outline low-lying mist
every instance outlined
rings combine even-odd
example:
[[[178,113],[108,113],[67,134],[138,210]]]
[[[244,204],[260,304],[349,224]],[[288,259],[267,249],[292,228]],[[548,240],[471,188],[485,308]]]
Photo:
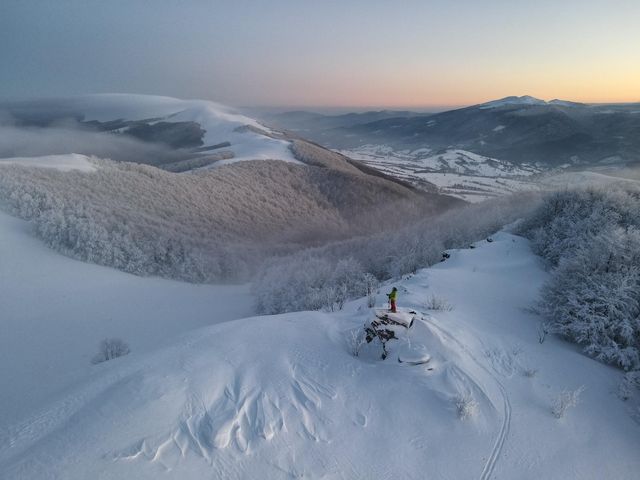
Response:
[[[76,123],[69,121],[54,126],[42,127],[32,126],[26,127],[7,124],[0,124],[0,158],[44,156],[48,155],[76,153],[121,161],[154,165],[159,165],[178,161],[191,156],[189,152],[182,150],[177,150],[159,143],[143,142],[132,137],[115,133],[90,131]]]

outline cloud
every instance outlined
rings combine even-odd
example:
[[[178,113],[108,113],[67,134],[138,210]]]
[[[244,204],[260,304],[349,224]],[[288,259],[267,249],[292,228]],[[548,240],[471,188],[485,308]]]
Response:
[[[50,127],[31,127],[15,126],[15,120],[0,111],[0,158],[41,156],[55,154],[77,153],[115,160],[156,165],[177,161],[192,156],[189,152],[182,150],[176,150],[160,144],[140,141],[133,138],[115,133],[91,131],[82,128],[76,123],[69,121]]]

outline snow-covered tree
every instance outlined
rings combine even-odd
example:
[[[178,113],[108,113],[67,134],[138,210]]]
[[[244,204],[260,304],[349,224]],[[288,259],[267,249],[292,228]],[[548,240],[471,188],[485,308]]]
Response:
[[[111,360],[128,354],[130,353],[130,349],[127,343],[118,338],[108,338],[103,340],[100,344],[98,353],[92,358],[92,363],[96,364]]]
[[[548,260],[553,269],[550,280],[542,289],[539,310],[546,317],[545,324],[548,329],[582,345],[587,353],[602,361],[615,364],[626,370],[640,369],[640,196],[637,192],[589,190],[562,191],[551,194],[540,208],[521,227],[522,232],[532,238],[534,249]]]

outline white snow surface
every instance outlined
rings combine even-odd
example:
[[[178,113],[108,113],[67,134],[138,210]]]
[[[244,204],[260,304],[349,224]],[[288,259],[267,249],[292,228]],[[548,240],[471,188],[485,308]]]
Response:
[[[214,165],[221,165],[246,160],[275,159],[298,163],[289,149],[290,142],[269,136],[273,131],[255,120],[239,113],[228,107],[214,102],[203,100],[185,100],[162,96],[127,94],[97,94],[75,97],[71,100],[85,115],[85,121],[93,120],[104,121],[120,119],[131,120],[141,120],[157,118],[163,121],[196,121],[206,132],[203,139],[205,145],[213,145],[227,141],[232,145],[226,148],[234,153],[234,158]],[[245,125],[256,130],[246,130]]]
[[[478,202],[500,195],[538,188],[529,180],[541,170],[529,164],[520,165],[507,161],[488,157],[460,149],[451,149],[435,154],[428,148],[398,151],[387,145],[368,144],[351,150],[341,150],[343,154],[363,162],[394,177],[414,183],[420,186],[422,182],[441,193],[457,197],[470,202]]]
[[[375,145],[369,144],[350,150],[343,150],[342,153],[356,159],[369,163],[373,166],[377,164],[393,164],[407,168],[411,167],[415,171],[426,170],[436,172],[458,173],[470,176],[503,177],[524,177],[539,173],[539,169],[530,165],[518,165],[514,163],[485,156],[461,149],[450,149],[434,155],[428,148],[413,150],[394,151],[391,147],[384,145]]]
[[[95,171],[97,167],[90,159],[90,157],[79,154],[62,154],[58,155],[52,155],[33,157],[20,157],[4,158],[0,159],[0,165],[5,164],[17,164],[27,166],[45,168],[51,168],[63,171],[78,170],[88,172]]]
[[[547,275],[525,239],[503,232],[469,250],[452,251],[449,260],[386,286],[377,297],[379,309],[391,285],[399,288],[399,304],[404,312],[415,311],[417,319],[399,340],[389,342],[390,356],[383,362],[371,344],[356,358],[349,353],[348,333],[359,329],[373,315],[364,298],[350,303],[339,313],[302,312],[229,321],[197,330],[151,352],[136,348],[127,356],[91,367],[93,372],[27,414],[6,419],[0,431],[0,477],[15,479],[61,478],[68,479],[174,479],[399,478],[635,479],[640,468],[640,426],[631,414],[638,405],[619,400],[614,393],[621,373],[582,355],[575,347],[551,336],[540,345],[537,332],[538,317],[527,311]],[[138,306],[131,317],[151,336],[167,325],[158,319],[157,301],[171,307],[187,323],[202,309],[209,315],[209,305],[193,305],[196,288],[209,295],[214,287],[183,286],[154,279],[137,279],[138,288],[148,288],[129,296],[125,275],[89,265],[81,267],[62,256],[42,270],[43,280],[36,279],[44,248],[24,237],[23,222],[2,218],[3,251],[17,251],[18,261],[3,254],[1,272],[27,270],[33,274],[1,285],[14,297],[12,315],[2,314],[3,334],[20,326],[13,314],[43,310],[50,327],[40,321],[26,328],[36,346],[17,360],[4,352],[3,368],[21,369],[21,375],[42,375],[43,362],[53,362],[46,375],[61,375],[55,353],[38,347],[110,321],[105,311],[133,302]],[[580,403],[559,420],[551,414],[551,401],[560,391],[585,386]],[[427,311],[423,304],[433,294],[444,296],[454,308],[446,312]],[[408,348],[431,360],[415,367],[396,361]],[[460,398],[471,399],[469,418],[459,419]],[[73,323],[65,319],[77,299],[85,300]],[[63,289],[54,283],[70,283],[65,297],[55,291]],[[30,366],[20,365],[26,359],[35,362]],[[12,240],[24,242],[23,251]]]
[[[120,338],[128,343],[134,355],[156,348],[188,330],[230,319],[245,317],[251,313],[251,300],[247,286],[223,286],[197,285],[157,278],[142,278],[113,269],[68,258],[48,248],[32,234],[30,224],[0,212],[0,432],[11,421],[48,402],[71,385],[100,375],[100,369],[91,364],[91,359],[98,351],[98,343],[106,337]],[[5,478],[0,467],[0,478]]]

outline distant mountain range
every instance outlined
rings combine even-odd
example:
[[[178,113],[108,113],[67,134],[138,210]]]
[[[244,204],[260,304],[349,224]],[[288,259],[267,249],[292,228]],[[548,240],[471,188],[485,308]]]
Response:
[[[427,148],[434,153],[457,149],[517,164],[532,164],[542,168],[605,165],[626,165],[640,162],[640,103],[628,104],[585,104],[561,100],[544,101],[530,96],[513,96],[477,105],[433,114],[426,114],[404,111],[384,111],[332,116],[306,112],[287,112],[264,117],[264,122],[296,132],[329,148],[351,150],[367,145],[385,145],[395,151],[423,149]]]

